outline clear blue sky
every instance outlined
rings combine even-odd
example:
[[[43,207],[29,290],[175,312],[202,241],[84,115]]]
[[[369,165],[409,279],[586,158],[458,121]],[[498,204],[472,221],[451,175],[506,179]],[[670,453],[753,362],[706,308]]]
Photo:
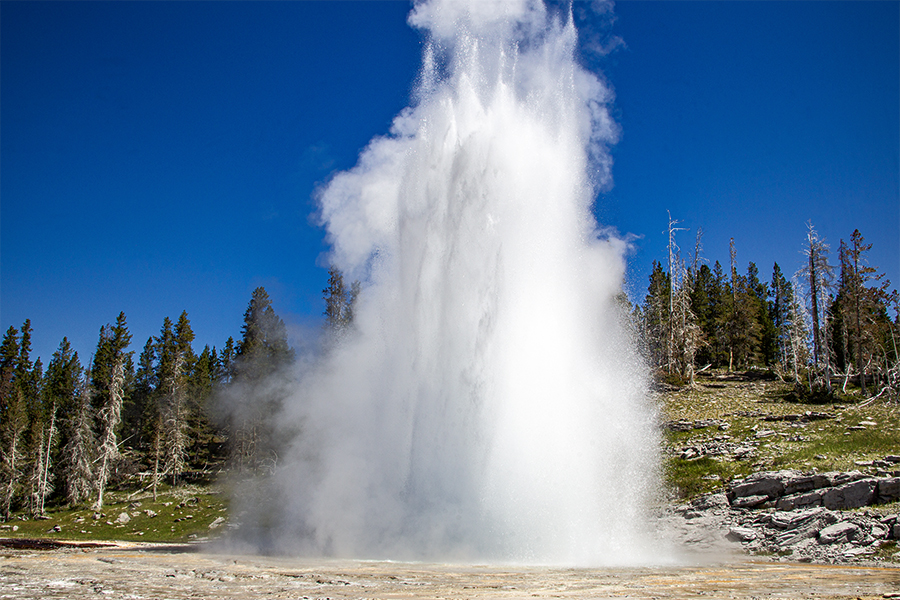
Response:
[[[335,171],[352,167],[360,150],[373,136],[386,133],[393,116],[408,104],[418,69],[422,39],[406,25],[407,2],[4,2],[0,4],[0,319],[3,329],[32,319],[34,354],[47,362],[64,335],[69,337],[84,362],[96,344],[99,328],[125,310],[137,351],[168,317],[187,310],[196,334],[195,349],[239,337],[243,312],[256,285],[266,286],[280,315],[299,329],[318,326],[326,277],[324,232],[316,225],[313,191]],[[705,257],[728,264],[728,239],[734,236],[741,271],[752,259],[766,281],[776,260],[789,275],[799,268],[807,220],[811,220],[834,249],[857,227],[874,246],[870,259],[898,288],[900,279],[900,2],[661,2],[619,1],[611,33],[624,41],[610,55],[587,58],[612,84],[621,139],[613,151],[614,187],[597,199],[600,223],[640,236],[630,257],[631,293],[642,297],[651,261],[665,259],[667,209],[689,229],[677,238],[685,251],[692,249],[697,226],[704,228]]]

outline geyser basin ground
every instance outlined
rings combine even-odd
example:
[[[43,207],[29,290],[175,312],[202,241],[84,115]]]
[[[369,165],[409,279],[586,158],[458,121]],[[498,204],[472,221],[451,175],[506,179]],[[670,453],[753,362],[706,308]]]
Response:
[[[63,598],[158,599],[305,598],[357,599],[362,598],[648,598],[686,598],[693,597],[738,599],[763,597],[836,599],[889,597],[900,590],[900,569],[810,565],[739,561],[712,565],[651,568],[541,568],[508,566],[312,560],[184,552],[183,547],[159,546],[134,546],[93,549],[70,549],[50,551],[4,550],[0,556],[0,597],[13,599],[36,598]]]

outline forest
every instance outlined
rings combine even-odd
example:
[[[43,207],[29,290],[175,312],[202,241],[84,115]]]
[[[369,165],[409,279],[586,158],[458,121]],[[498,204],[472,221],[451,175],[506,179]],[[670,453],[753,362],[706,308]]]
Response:
[[[283,320],[276,314],[265,288],[255,289],[245,312],[240,341],[229,337],[220,349],[207,345],[197,354],[193,348],[194,334],[186,311],[174,322],[166,316],[158,335],[147,339],[135,361],[125,313],[120,313],[114,324],[103,325],[93,357],[84,365],[65,336],[46,366],[30,357],[32,328],[28,320],[19,328],[9,327],[0,345],[0,518],[7,520],[17,511],[39,517],[51,504],[88,505],[99,511],[104,505],[104,492],[112,486],[141,486],[155,491],[159,484],[174,486],[187,481],[209,481],[222,473],[251,474],[275,468],[280,433],[269,419],[288,395],[289,367],[295,360]],[[332,267],[325,293],[325,345],[341,336],[349,326],[359,283],[345,287],[341,273]]]
[[[101,328],[94,355],[84,364],[65,337],[47,364],[31,359],[31,321],[7,330],[0,345],[0,518],[8,520],[15,513],[40,516],[52,505],[103,507],[105,490],[125,486],[153,489],[187,482],[210,481],[225,473],[238,477],[275,470],[280,446],[294,432],[277,429],[270,418],[289,395],[295,353],[289,344],[285,327],[264,287],[253,291],[238,342],[230,336],[219,349],[207,345],[197,354],[188,313],[164,319],[158,335],[148,338],[135,358],[125,314]],[[622,294],[619,301],[658,383],[692,386],[696,373],[709,369],[752,371],[793,382],[797,400],[816,402],[840,397],[865,401],[900,401],[898,294],[866,259],[870,247],[857,229],[840,246],[834,263],[828,246],[810,224],[803,244],[807,266],[789,277],[775,263],[770,280],[764,282],[754,262],[739,272],[733,238],[727,272],[717,260],[711,267],[702,257],[702,232],[698,232],[693,253],[686,261],[674,240],[678,222],[670,220],[667,264],[654,261],[644,301],[633,304]],[[332,266],[325,291],[323,352],[352,327],[354,306],[361,289],[358,281],[346,286],[341,272]]]
[[[654,261],[647,292],[642,304],[631,307],[632,322],[649,364],[654,368],[659,379],[678,384],[693,383],[696,372],[714,367],[730,370],[762,369],[777,378],[794,382],[798,399],[823,402],[837,393],[846,394],[850,385],[865,398],[883,396],[897,402],[900,389],[898,294],[882,274],[867,261],[870,248],[859,231],[854,229],[848,241],[840,240],[836,262],[832,258],[829,246],[810,223],[802,245],[806,265],[788,277],[775,262],[769,282],[763,280],[756,263],[750,262],[745,271],[738,271],[734,238],[730,244],[730,260],[727,270],[717,261],[710,267],[702,258],[702,231],[698,231],[693,252],[686,261],[675,241],[676,223],[670,216],[667,265]]]

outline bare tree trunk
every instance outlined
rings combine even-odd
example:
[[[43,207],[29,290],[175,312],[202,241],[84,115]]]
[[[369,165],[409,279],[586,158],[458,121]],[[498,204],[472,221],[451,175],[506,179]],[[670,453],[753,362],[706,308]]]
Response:
[[[159,475],[159,468],[160,448],[161,442],[160,438],[161,432],[161,425],[157,424],[156,433],[154,439],[154,470],[152,484],[152,488],[154,501],[157,501],[157,487]]]
[[[813,362],[817,367],[819,363],[820,346],[819,333],[818,285],[818,279],[816,253],[815,247],[810,241],[809,256],[809,273],[810,295],[812,304],[813,352]]]
[[[15,493],[15,489],[17,478],[17,461],[19,453],[18,450],[18,443],[21,432],[13,436],[11,442],[11,446],[7,456],[5,458],[7,465],[8,475],[8,479],[4,497],[4,520],[9,521],[11,514],[11,509]]]
[[[101,455],[101,466],[97,476],[96,484],[98,491],[98,498],[94,508],[99,511],[103,505],[104,491],[109,478],[112,463],[118,456],[118,447],[116,429],[120,421],[124,387],[124,358],[119,356],[114,365],[110,385],[108,403],[100,412],[102,427],[102,437],[100,449]]]
[[[861,389],[863,397],[868,396],[862,349],[862,335],[860,298],[862,294],[862,286],[861,275],[859,269],[859,255],[860,249],[857,241],[854,237],[852,241],[854,245],[853,252],[853,291],[855,319],[857,355],[856,357],[859,369],[859,376]]]
[[[38,514],[44,515],[44,505],[46,496],[49,495],[49,476],[51,457],[51,452],[52,442],[55,431],[55,423],[57,407],[54,402],[51,413],[51,419],[49,428],[45,455],[42,461],[42,471],[39,492],[39,501]]]

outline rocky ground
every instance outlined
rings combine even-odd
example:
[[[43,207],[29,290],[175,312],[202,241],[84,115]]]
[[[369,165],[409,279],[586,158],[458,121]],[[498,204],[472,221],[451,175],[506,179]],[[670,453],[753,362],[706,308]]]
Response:
[[[794,402],[791,386],[755,373],[736,375],[720,373],[698,378],[694,386],[660,393],[660,404],[665,420],[665,471],[676,497],[664,523],[688,546],[710,550],[730,546],[752,554],[787,561],[900,566],[900,406],[877,400],[857,401],[850,393],[838,403],[812,405]]]
[[[310,560],[193,552],[177,547],[131,543],[97,548],[71,546],[49,551],[0,548],[0,598],[20,600],[38,598],[137,600],[237,599],[259,598],[312,600],[431,598],[435,599],[600,598],[674,599],[697,597],[731,599],[776,599],[869,600],[900,597],[900,569],[788,564],[747,561],[635,568],[569,568]]]

